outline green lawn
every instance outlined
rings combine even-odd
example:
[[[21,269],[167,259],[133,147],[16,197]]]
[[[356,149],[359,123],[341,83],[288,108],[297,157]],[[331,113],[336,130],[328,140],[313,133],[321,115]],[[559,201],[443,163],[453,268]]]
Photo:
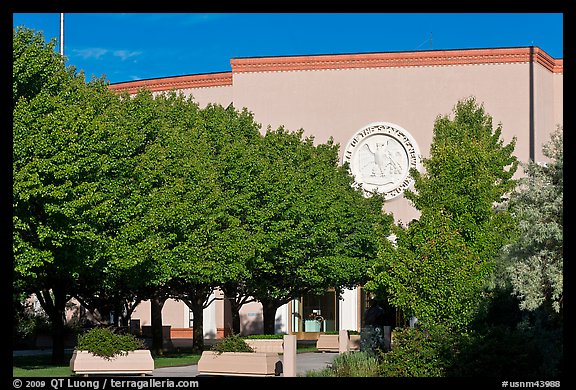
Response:
[[[197,364],[201,356],[200,354],[195,354],[183,352],[178,353],[174,352],[173,353],[169,353],[164,356],[160,356],[154,357],[154,364],[155,368],[177,366],[186,365]]]
[[[73,374],[68,364],[60,365],[52,365],[50,361],[52,356],[48,355],[35,355],[33,356],[19,356],[13,357],[13,377],[61,377],[72,376]],[[67,361],[72,357],[69,353],[66,357]]]

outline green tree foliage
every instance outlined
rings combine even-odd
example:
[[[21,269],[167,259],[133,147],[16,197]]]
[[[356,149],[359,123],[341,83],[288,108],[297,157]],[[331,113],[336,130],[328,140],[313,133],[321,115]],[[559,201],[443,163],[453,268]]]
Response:
[[[160,125],[151,94],[139,94],[131,99],[128,95],[117,96],[106,89],[104,93],[114,95],[114,104],[108,105],[103,113],[93,120],[92,127],[101,134],[105,148],[99,158],[101,162],[100,174],[95,192],[103,201],[84,216],[85,220],[99,232],[98,263],[92,267],[92,272],[81,274],[80,288],[76,297],[103,325],[109,323],[110,314],[114,313],[115,325],[127,327],[129,317],[140,299],[138,289],[144,284],[153,282],[163,274],[144,274],[149,270],[141,265],[144,257],[140,256],[146,241],[140,241],[142,229],[141,218],[146,206],[148,197],[147,186],[138,171],[144,153],[157,136]]]
[[[68,82],[68,79],[75,70],[72,68],[68,68],[63,67],[64,59],[54,51],[56,40],[54,39],[46,43],[42,34],[20,26],[19,28],[13,30],[13,105],[15,105],[20,98],[31,99],[42,92],[52,96],[57,95],[62,87]]]
[[[315,145],[312,137],[303,138],[303,130],[290,132],[281,127],[275,130],[268,129],[259,143],[234,159],[236,166],[223,180],[230,193],[239,195],[227,197],[231,203],[229,210],[240,222],[252,249],[246,265],[250,275],[238,286],[244,295],[256,298],[263,306],[265,333],[273,333],[276,309],[291,300],[307,293],[323,293],[329,288],[353,287],[364,282],[365,271],[376,256],[377,241],[375,232],[378,227],[387,232],[392,218],[382,213],[383,197],[364,198],[360,191],[352,188],[351,177],[346,168],[338,165],[338,146],[330,140],[324,144]]]
[[[483,287],[494,268],[494,257],[510,237],[513,225],[508,213],[496,207],[505,195],[514,189],[516,183],[512,178],[519,164],[513,155],[515,139],[505,146],[501,138],[501,125],[493,128],[492,119],[472,97],[456,103],[453,120],[447,116],[439,116],[435,123],[430,158],[423,160],[424,174],[412,169],[411,173],[415,180],[414,191],[406,191],[405,195],[421,213],[420,218],[409,223],[406,228],[399,226],[396,230],[396,245],[383,244],[378,265],[371,271],[372,279],[367,285],[367,289],[382,292],[394,306],[428,324],[443,323],[456,328],[462,328],[472,321],[482,300]]]
[[[150,188],[146,212],[143,216],[143,240],[152,240],[156,243],[154,251],[146,251],[150,264],[145,268],[156,274],[161,272],[164,276],[162,283],[154,285],[154,290],[165,289],[169,295],[186,303],[194,313],[194,347],[201,351],[203,347],[203,309],[210,303],[209,299],[214,288],[231,280],[242,280],[244,276],[244,259],[250,251],[245,232],[240,228],[237,218],[227,212],[231,200],[225,196],[225,181],[222,176],[227,174],[226,160],[245,151],[249,142],[255,143],[260,136],[258,126],[246,110],[238,112],[232,106],[225,108],[219,105],[209,105],[202,110],[190,99],[172,93],[155,97],[163,123],[155,143],[148,148],[145,160],[139,169],[143,172],[143,183],[154,183]]]
[[[554,315],[561,316],[563,297],[563,128],[558,128],[551,136],[550,141],[543,148],[544,155],[550,160],[546,163],[530,162],[524,165],[526,176],[521,179],[519,188],[511,195],[509,209],[518,221],[518,240],[505,247],[503,252],[508,264],[507,272],[514,293],[520,301],[520,309],[532,311],[542,308]]]

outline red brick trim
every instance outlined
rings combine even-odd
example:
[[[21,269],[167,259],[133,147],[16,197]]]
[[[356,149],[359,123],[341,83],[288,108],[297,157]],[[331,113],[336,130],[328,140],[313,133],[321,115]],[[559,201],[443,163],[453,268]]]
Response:
[[[555,59],[550,56],[545,52],[535,46],[534,51],[534,61],[540,64],[550,71],[554,73],[563,73],[563,59]]]
[[[108,87],[112,90],[119,91],[126,91],[132,94],[137,92],[141,89],[148,89],[153,92],[162,91],[179,90],[191,88],[200,88],[226,86],[232,85],[232,72],[224,72],[222,73],[217,73],[193,75],[169,77],[163,78],[143,80],[113,84]]]
[[[310,70],[343,69],[399,67],[461,65],[476,64],[503,63],[517,63],[528,62],[530,58],[530,47],[520,48],[445,50],[409,52],[398,52],[328,55],[276,57],[267,57],[236,59],[231,59],[232,73],[257,72],[268,72]],[[555,73],[562,73],[563,67],[563,60],[555,60],[539,48],[535,48],[534,52],[536,61]]]
[[[556,59],[554,64],[553,73],[558,73],[563,74],[563,59]]]
[[[191,328],[171,328],[170,331],[170,335],[171,339],[189,338],[193,338],[193,329]]]

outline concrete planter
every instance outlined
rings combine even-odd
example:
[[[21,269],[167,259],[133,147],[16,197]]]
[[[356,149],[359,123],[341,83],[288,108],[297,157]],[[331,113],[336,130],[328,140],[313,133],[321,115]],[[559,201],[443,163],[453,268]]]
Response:
[[[316,345],[318,351],[325,352],[341,352],[340,339],[340,334],[321,334],[318,338]],[[347,351],[360,351],[360,335],[349,335],[348,338]]]
[[[244,341],[256,352],[270,352],[283,353],[284,351],[283,343],[283,339],[245,339]]]
[[[278,353],[272,352],[224,352],[220,353],[216,351],[204,351],[198,363],[198,372],[202,375],[246,376],[276,376],[280,374],[282,366]]]
[[[339,352],[339,334],[330,335],[326,334],[320,334],[317,341],[316,346],[318,351],[325,352]]]
[[[120,355],[107,359],[103,357],[94,355],[90,352],[86,351],[76,351],[73,352],[70,362],[70,368],[75,374],[84,376],[98,374],[112,375],[117,374],[142,375],[151,374],[154,369],[154,361],[149,350],[141,350],[129,351],[127,355]]]

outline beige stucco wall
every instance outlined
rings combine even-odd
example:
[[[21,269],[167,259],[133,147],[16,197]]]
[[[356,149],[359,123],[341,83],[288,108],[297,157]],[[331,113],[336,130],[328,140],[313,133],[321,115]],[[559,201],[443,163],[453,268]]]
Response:
[[[189,327],[189,319],[188,314],[189,310],[187,306],[182,302],[168,299],[165,303],[162,310],[163,325],[170,325],[174,328],[180,328]]]
[[[175,328],[188,328],[188,308],[183,302],[170,299],[167,299],[162,309],[162,321],[164,326],[169,325]],[[139,319],[141,326],[151,325],[151,305],[149,299],[138,304],[131,317],[133,319]]]
[[[134,310],[132,314],[131,319],[136,320],[140,320],[140,325],[143,326],[147,325],[151,325],[151,305],[149,300],[146,300],[139,303],[137,307]],[[162,324],[165,325],[165,323]],[[164,323],[164,318],[163,321]]]
[[[555,125],[557,123],[563,126],[563,84],[564,86],[563,79],[563,74],[555,74],[551,76],[554,87],[553,100],[554,98],[553,110],[554,114],[553,115]]]
[[[536,161],[545,161],[546,159],[542,152],[542,146],[550,140],[550,135],[558,126],[563,124],[563,75],[552,73],[539,64],[535,64],[534,69],[534,104],[535,110],[534,114],[535,128],[535,157]]]
[[[241,326],[241,334],[246,335],[255,334],[259,334],[263,333],[263,320],[262,307],[261,303],[257,302],[252,302],[242,306],[240,310]]]
[[[434,122],[438,115],[450,114],[457,101],[472,95],[485,104],[485,108],[494,118],[495,123],[502,122],[509,130],[503,134],[508,141],[517,128],[528,129],[528,64],[486,64],[482,65],[331,70],[233,74],[234,102],[237,107],[247,107],[255,113],[255,119],[265,126],[269,124],[274,128],[283,125],[290,130],[304,128],[307,135],[315,135],[317,142],[325,142],[331,135],[343,148],[355,131],[372,122],[383,121],[395,123],[407,130],[415,137],[424,156],[428,156]]]
[[[226,108],[233,100],[233,90],[232,86],[221,86],[219,87],[211,87],[188,89],[183,89],[181,92],[187,96],[192,95],[194,99],[201,107],[205,107],[209,103],[220,104]]]

